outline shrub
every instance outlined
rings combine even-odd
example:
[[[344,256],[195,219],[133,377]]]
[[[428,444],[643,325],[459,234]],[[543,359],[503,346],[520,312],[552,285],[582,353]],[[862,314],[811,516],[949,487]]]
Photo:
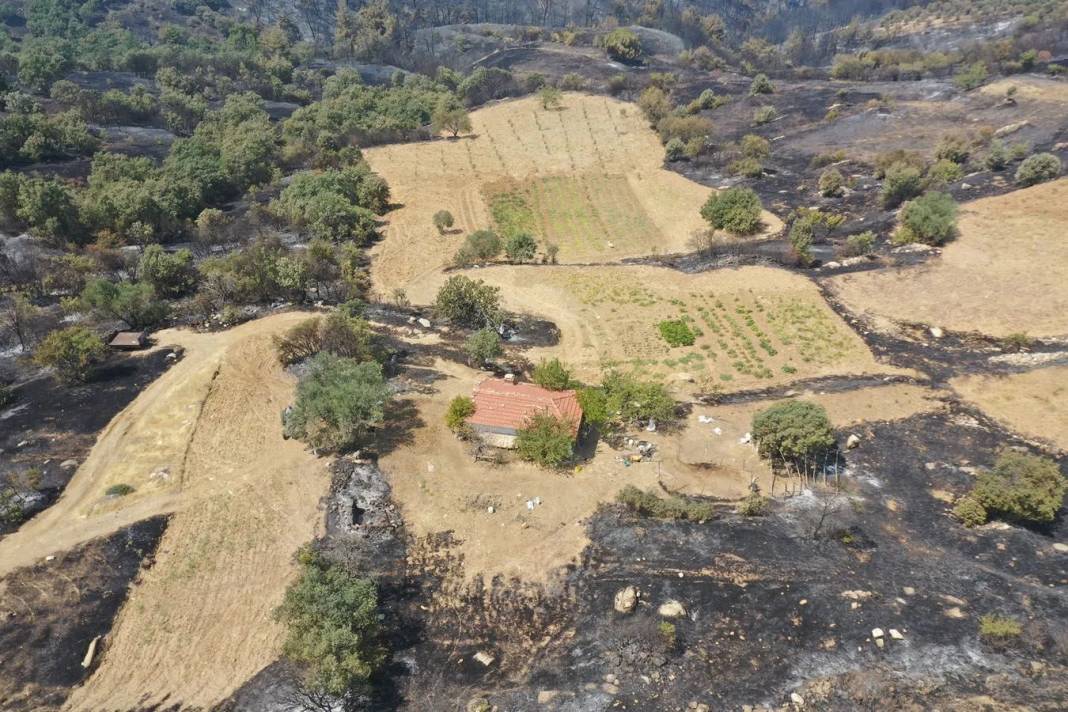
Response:
[[[1010,159],[1009,151],[1002,140],[994,140],[991,144],[987,155],[984,162],[986,167],[990,170],[997,171],[1003,170],[1007,166]]]
[[[601,37],[600,43],[610,58],[618,61],[631,63],[640,60],[642,53],[640,38],[632,31],[624,28],[618,28]]]
[[[702,116],[689,116],[669,115],[657,122],[657,128],[662,142],[666,143],[675,138],[687,142],[698,139],[703,142],[707,141],[713,130],[713,123],[709,118]]]
[[[137,270],[138,278],[152,287],[156,294],[166,297],[178,297],[188,292],[195,286],[197,277],[191,250],[181,249],[173,253],[166,253],[159,244],[153,244],[146,247],[139,261]]]
[[[1061,163],[1058,157],[1050,153],[1040,153],[1029,156],[1021,163],[1016,172],[1015,179],[1018,184],[1025,186],[1029,186],[1048,181],[1057,177],[1061,170]]]
[[[280,364],[290,365],[312,357],[321,352],[326,352],[360,361],[372,360],[375,356],[374,336],[365,320],[340,310],[325,317],[313,317],[302,321],[289,328],[284,334],[274,338],[274,343]]]
[[[107,319],[116,319],[124,322],[131,328],[138,329],[154,326],[166,318],[169,309],[167,304],[157,299],[153,287],[146,283],[123,282],[115,283],[99,277],[87,283],[79,296],[80,307],[90,310],[100,317]]]
[[[129,484],[121,483],[120,483],[109,486],[105,491],[105,495],[111,497],[118,497],[125,496],[134,492],[135,488]]]
[[[975,497],[967,496],[961,499],[955,506],[953,510],[954,515],[967,527],[972,527],[979,526],[987,522],[988,517],[988,513],[985,507]]]
[[[760,160],[753,158],[741,158],[730,163],[727,168],[729,173],[733,175],[739,175],[751,178],[760,178],[764,173],[764,166]]]
[[[292,365],[321,352],[322,342],[320,331],[320,317],[313,317],[302,321],[289,328],[283,335],[275,335],[274,343],[279,361],[284,365]]]
[[[921,170],[914,165],[902,162],[898,162],[891,165],[886,169],[881,197],[884,208],[891,209],[920,194],[923,189],[923,179]]]
[[[457,100],[451,97],[443,97],[435,108],[431,118],[431,128],[434,134],[439,134],[444,131],[449,132],[454,138],[460,134],[470,132],[472,127],[470,117],[466,108]]]
[[[306,549],[300,553],[301,574],[287,589],[281,604],[273,614],[287,628],[283,651],[287,657],[303,667],[303,687],[318,693],[342,697],[355,687],[365,685],[386,660],[385,650],[380,641],[377,586],[369,579],[355,577],[338,565],[328,562],[319,553]]]
[[[522,459],[534,462],[547,467],[559,467],[572,456],[574,442],[571,432],[571,424],[546,412],[539,412],[531,416],[522,428],[518,430],[516,441],[516,451]]]
[[[572,387],[573,383],[570,370],[557,358],[543,360],[533,369],[532,380],[541,387],[556,391],[565,390]]]
[[[757,413],[752,420],[752,433],[761,457],[775,457],[785,460],[803,460],[818,457],[833,449],[835,445],[834,433],[826,412],[822,406],[802,400],[790,400],[770,407]]]
[[[770,156],[770,150],[771,146],[768,140],[760,136],[753,134],[745,134],[739,142],[739,149],[744,157],[762,161],[766,159]]]
[[[1006,449],[997,459],[993,469],[980,475],[971,494],[990,514],[1028,522],[1045,523],[1051,522],[1061,508],[1068,483],[1054,460]]]
[[[954,77],[955,84],[962,90],[967,91],[974,89],[982,85],[988,79],[988,71],[985,63],[978,61],[961,69]]]
[[[847,236],[846,243],[844,252],[845,256],[859,256],[866,255],[871,253],[875,244],[876,235],[871,231],[866,231],[858,234]]]
[[[466,421],[475,411],[475,404],[472,398],[464,396],[456,396],[451,400],[445,415],[445,423],[452,431],[460,431],[465,427]]]
[[[639,95],[638,104],[646,118],[651,124],[656,125],[671,112],[671,105],[664,90],[656,86],[649,86]]]
[[[979,626],[979,634],[983,639],[995,641],[1002,641],[1020,636],[1022,632],[1022,625],[1014,619],[996,614],[987,614],[980,617]]]
[[[661,336],[671,347],[686,346],[690,346],[694,344],[695,340],[695,335],[686,322],[681,320],[664,320],[657,325]]]
[[[537,243],[535,239],[531,234],[524,232],[518,232],[508,236],[504,248],[509,261],[518,263],[530,261],[534,258],[537,248]]]
[[[896,242],[906,243],[918,241],[931,245],[940,245],[952,238],[956,232],[957,204],[949,194],[932,191],[908,203],[901,212],[901,225],[895,237]]]
[[[660,621],[658,624],[658,632],[661,642],[665,648],[670,651],[675,649],[678,645],[677,630],[676,625],[668,621]]]
[[[752,492],[740,501],[736,511],[743,516],[749,517],[764,516],[767,512],[769,503],[768,498],[756,492]]]
[[[893,167],[897,164],[914,167],[922,174],[926,167],[926,161],[923,156],[916,152],[902,149],[898,149],[890,151],[881,152],[874,159],[875,176],[880,179],[884,179]]]
[[[932,184],[945,184],[955,182],[964,178],[964,169],[959,163],[946,159],[940,159],[929,168],[928,173],[928,177]]]
[[[759,231],[762,208],[761,201],[755,192],[748,188],[734,187],[711,194],[701,209],[701,216],[716,230],[722,229],[737,235],[748,235]]]
[[[454,225],[454,216],[447,210],[440,210],[435,212],[432,219],[435,227],[438,230],[439,234],[443,234]]]
[[[502,247],[502,242],[500,238],[495,232],[488,230],[479,230],[467,236],[464,244],[454,257],[454,261],[459,267],[491,260],[500,254]]]
[[[475,328],[499,326],[503,319],[499,301],[499,289],[485,283],[481,280],[474,280],[462,275],[456,275],[448,278],[437,294],[434,310],[442,317],[457,325]]]
[[[801,265],[806,266],[812,262],[812,258],[811,247],[814,240],[814,225],[812,219],[799,218],[793,222],[790,229],[789,238],[793,252],[797,260]]]
[[[770,94],[774,93],[774,88],[769,78],[764,74],[762,73],[755,76],[750,85],[749,94],[753,96],[760,94]]]
[[[627,485],[617,494],[616,501],[624,505],[633,512],[642,516],[664,519],[695,521],[707,521],[715,518],[715,511],[712,504],[705,501],[688,499],[677,496],[671,496],[664,498],[646,492],[632,485]]]
[[[93,365],[103,360],[106,354],[106,348],[100,336],[83,326],[73,326],[51,332],[37,347],[34,357],[35,362],[43,366],[54,368],[58,377],[66,383],[78,383],[86,381]]]
[[[560,109],[562,102],[562,92],[556,87],[546,84],[539,91],[539,98],[542,105],[543,109],[548,110]]]
[[[767,124],[776,119],[778,114],[775,108],[771,106],[761,106],[754,110],[753,117],[753,124],[758,126]]]
[[[821,173],[819,180],[819,190],[822,195],[826,197],[833,197],[840,194],[844,186],[844,178],[840,172],[834,168],[828,168]]]
[[[298,382],[296,400],[285,424],[288,435],[305,441],[315,448],[337,450],[355,445],[363,435],[383,422],[385,404],[391,393],[378,362],[362,362],[324,352],[317,355],[311,360],[308,374]]]
[[[671,138],[665,146],[665,159],[672,162],[683,159],[685,156],[685,144],[680,138]]]
[[[646,422],[651,419],[660,422],[668,422],[675,418],[676,404],[662,383],[641,381],[632,375],[612,371],[606,374],[600,387],[595,389],[582,389],[579,393],[580,403],[589,422],[618,425],[626,425],[636,422]]]
[[[942,137],[936,147],[935,158],[939,160],[944,160],[959,164],[963,164],[968,160],[971,149],[969,142],[962,136],[954,134],[950,134]]]
[[[502,355],[503,350],[500,336],[494,328],[485,327],[471,334],[465,342],[464,348],[473,363],[484,364],[497,358]]]

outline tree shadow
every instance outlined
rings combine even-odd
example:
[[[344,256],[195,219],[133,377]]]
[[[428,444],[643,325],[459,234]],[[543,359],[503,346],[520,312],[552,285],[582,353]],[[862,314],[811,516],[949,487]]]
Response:
[[[414,441],[414,431],[426,424],[420,416],[414,400],[409,398],[391,400],[385,407],[385,417],[383,426],[376,431],[373,441],[373,446],[378,456],[386,455],[404,446],[411,445]]]

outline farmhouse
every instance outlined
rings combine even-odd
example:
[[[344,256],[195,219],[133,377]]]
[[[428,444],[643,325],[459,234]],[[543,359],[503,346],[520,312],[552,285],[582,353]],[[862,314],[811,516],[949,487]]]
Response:
[[[514,448],[518,430],[522,428],[533,414],[544,411],[571,424],[572,436],[577,437],[583,414],[574,390],[553,391],[528,383],[520,383],[510,380],[490,378],[479,383],[472,393],[476,412],[466,420],[474,430],[480,433],[487,443],[497,447]]]

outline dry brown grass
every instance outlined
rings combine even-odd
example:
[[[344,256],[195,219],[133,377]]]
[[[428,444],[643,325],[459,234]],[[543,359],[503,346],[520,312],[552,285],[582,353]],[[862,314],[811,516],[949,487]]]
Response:
[[[918,266],[837,276],[827,281],[832,290],[853,312],[900,321],[931,324],[957,331],[975,331],[1000,337],[1023,331],[1038,338],[1068,335],[1068,240],[1064,240],[1064,227],[1068,222],[1068,178],[962,205],[959,238],[945,247],[941,256]]]
[[[278,413],[291,400],[294,379],[278,366],[270,336],[308,315],[292,313],[265,318],[215,335],[170,330],[159,334],[160,343],[184,345],[186,357],[153,383],[108,425],[60,501],[0,543],[0,571],[4,572],[160,512],[174,512],[153,564],[134,587],[112,631],[99,667],[82,687],[76,689],[66,707],[79,710],[138,709],[165,703],[187,709],[212,707],[278,656],[283,630],[269,616],[296,570],[291,557],[298,547],[312,538],[319,525],[318,500],[327,490],[326,462],[317,459],[299,443],[282,439]],[[119,482],[135,485],[135,493],[110,501],[102,497],[107,485]],[[168,478],[151,476],[167,468]]]
[[[1068,450],[1068,366],[1052,366],[1018,374],[1002,376],[967,376],[954,379],[949,383],[961,396],[1009,428],[1031,438],[1043,440],[1062,450]]]
[[[540,209],[546,237],[560,246],[560,262],[612,260],[648,254],[685,251],[692,234],[704,227],[698,210],[712,191],[662,167],[663,147],[635,105],[600,96],[566,93],[561,111],[545,111],[536,96],[500,103],[472,113],[473,136],[367,149],[365,154],[372,167],[387,179],[401,208],[388,214],[384,240],[373,249],[372,275],[375,287],[384,295],[396,288],[414,289],[423,278],[446,265],[463,241],[463,234],[492,226],[492,219],[484,199],[485,188],[509,180],[537,188],[563,180],[580,189],[584,205],[577,220],[568,218],[566,201],[546,199]],[[457,218],[455,234],[439,237],[431,222],[434,211],[447,209]],[[646,218],[649,229],[638,225],[613,226],[620,210],[635,211]],[[782,225],[773,215],[765,214],[766,230],[776,232]],[[623,230],[618,241],[606,236],[608,231]]]

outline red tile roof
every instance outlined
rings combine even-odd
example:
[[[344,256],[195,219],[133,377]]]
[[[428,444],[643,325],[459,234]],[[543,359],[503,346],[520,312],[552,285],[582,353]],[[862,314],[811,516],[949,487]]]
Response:
[[[531,416],[540,411],[545,411],[572,424],[572,435],[577,435],[582,418],[582,410],[574,390],[551,391],[533,384],[510,382],[503,379],[490,378],[479,383],[474,390],[475,413],[467,420],[473,426],[482,426],[491,428],[520,429],[524,427]]]

